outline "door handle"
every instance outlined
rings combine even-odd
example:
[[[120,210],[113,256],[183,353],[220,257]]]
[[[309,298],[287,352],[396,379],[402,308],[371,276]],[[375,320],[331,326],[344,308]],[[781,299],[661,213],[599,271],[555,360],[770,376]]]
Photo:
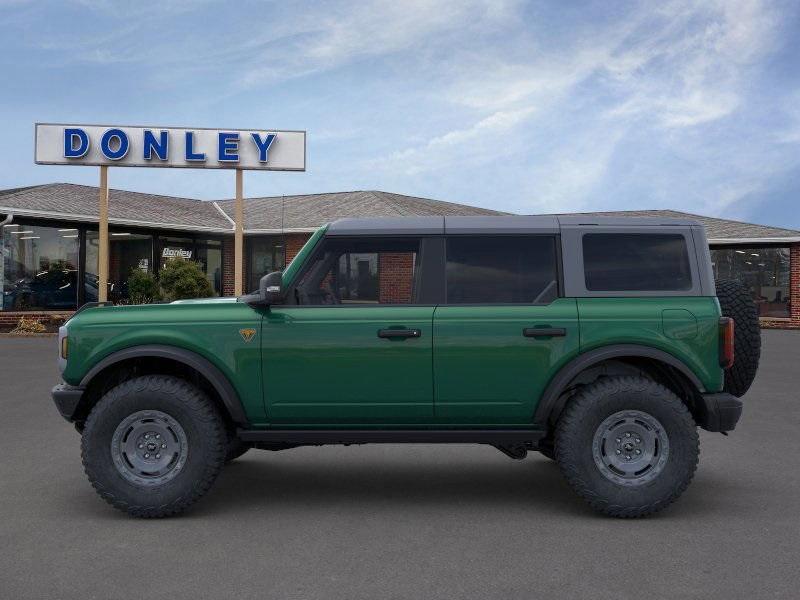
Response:
[[[421,329],[381,329],[377,331],[378,338],[391,339],[420,338],[421,334]]]
[[[541,327],[523,328],[523,336],[528,337],[562,337],[566,336],[567,332],[565,328]]]

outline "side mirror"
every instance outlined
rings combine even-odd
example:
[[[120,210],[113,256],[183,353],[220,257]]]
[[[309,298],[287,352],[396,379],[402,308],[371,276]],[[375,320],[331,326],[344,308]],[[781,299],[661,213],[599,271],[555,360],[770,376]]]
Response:
[[[282,272],[276,271],[263,276],[260,280],[258,293],[241,296],[238,301],[256,305],[265,305],[280,304],[283,298],[282,279]]]

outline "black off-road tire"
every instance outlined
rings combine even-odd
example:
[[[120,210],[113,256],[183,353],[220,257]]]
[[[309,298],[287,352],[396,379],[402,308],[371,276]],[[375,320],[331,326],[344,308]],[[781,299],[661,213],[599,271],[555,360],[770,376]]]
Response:
[[[642,517],[660,511],[677,499],[689,485],[697,466],[699,455],[699,439],[695,423],[686,407],[678,397],[665,387],[645,377],[622,376],[605,378],[587,386],[572,399],[557,423],[555,440],[556,460],[569,485],[596,510],[610,516],[628,518]],[[625,411],[646,415],[656,421],[667,441],[668,452],[662,452],[663,460],[659,468],[631,483],[623,484],[606,476],[596,462],[593,447],[597,434],[612,417]]]
[[[732,280],[717,280],[716,285],[716,294],[720,304],[723,316],[734,318],[734,349],[735,357],[733,366],[725,371],[724,391],[739,397],[743,396],[747,392],[755,378],[760,359],[761,335],[759,320],[755,303],[749,290],[740,282]]]
[[[175,515],[185,510],[203,496],[210,488],[223,466],[227,444],[224,422],[217,408],[203,392],[186,381],[173,376],[147,375],[126,381],[107,392],[91,410],[82,435],[82,458],[85,471],[91,483],[99,495],[111,505],[136,517],[157,518]],[[182,443],[176,446],[184,449],[179,467],[161,478],[167,481],[143,478],[135,482],[124,465],[130,466],[130,462],[120,462],[120,452],[114,452],[115,442],[124,438],[125,423],[142,415],[146,417],[135,421],[143,432],[148,428],[147,417],[152,414],[166,415],[174,430],[180,431]]]

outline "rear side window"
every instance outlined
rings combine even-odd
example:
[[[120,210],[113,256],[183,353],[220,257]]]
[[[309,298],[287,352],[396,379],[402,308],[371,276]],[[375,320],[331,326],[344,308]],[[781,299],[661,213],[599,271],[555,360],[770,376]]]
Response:
[[[641,234],[598,233],[583,235],[583,256],[586,289],[590,291],[683,291],[692,289],[691,271],[685,237],[679,234]]]
[[[554,236],[498,236],[494,237],[452,237],[447,239],[446,274],[447,304],[460,304],[520,303],[525,304],[550,302],[557,297],[557,266]]]

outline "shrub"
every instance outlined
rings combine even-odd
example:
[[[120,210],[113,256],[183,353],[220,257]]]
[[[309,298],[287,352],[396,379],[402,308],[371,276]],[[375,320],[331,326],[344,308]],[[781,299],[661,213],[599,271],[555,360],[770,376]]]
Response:
[[[21,317],[16,326],[11,332],[13,334],[41,333],[46,332],[46,327],[37,319],[33,318]]]
[[[148,304],[160,299],[160,294],[159,285],[155,277],[151,273],[137,268],[133,269],[127,282],[129,299],[132,304]]]
[[[176,258],[168,261],[160,272],[159,281],[163,298],[169,301],[182,299],[203,298],[213,296],[213,290],[210,283],[203,272],[199,263]]]

